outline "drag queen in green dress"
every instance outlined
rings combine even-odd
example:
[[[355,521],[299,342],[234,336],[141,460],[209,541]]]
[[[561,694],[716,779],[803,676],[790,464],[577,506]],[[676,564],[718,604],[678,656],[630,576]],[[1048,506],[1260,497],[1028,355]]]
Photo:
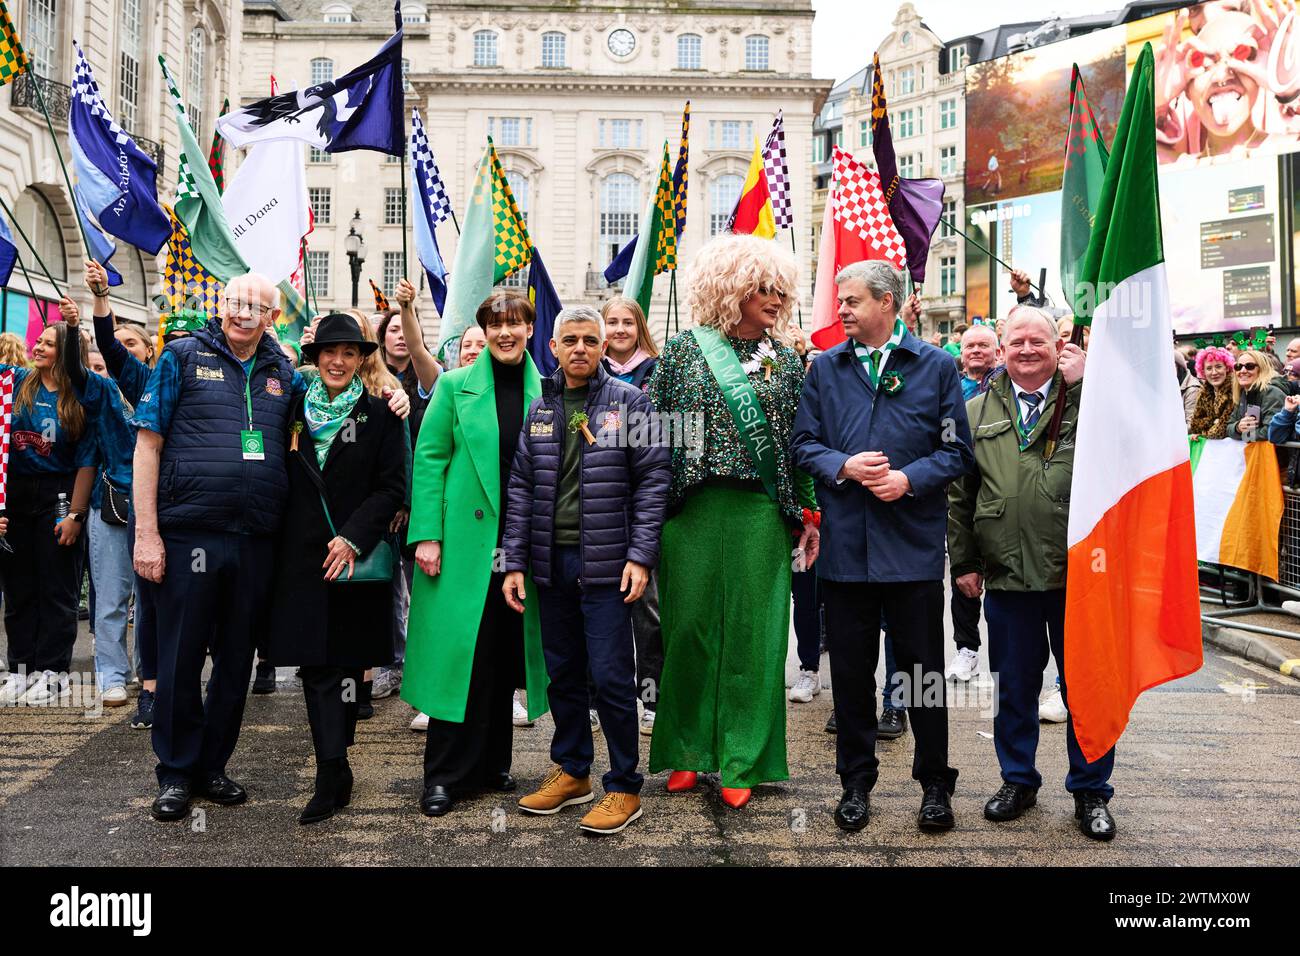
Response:
[[[694,260],[688,302],[696,327],[669,340],[647,391],[673,437],[669,516],[662,533],[660,584],[664,663],[650,758],[651,773],[670,769],[669,792],[683,792],[696,786],[698,772],[720,772],[723,799],[736,809],[747,803],[753,785],[788,779],[785,736],[784,667],[789,636],[792,560],[811,565],[819,546],[812,481],[791,464],[789,444],[804,371],[789,329],[797,285],[794,258],[768,239],[728,235],[709,242]]]

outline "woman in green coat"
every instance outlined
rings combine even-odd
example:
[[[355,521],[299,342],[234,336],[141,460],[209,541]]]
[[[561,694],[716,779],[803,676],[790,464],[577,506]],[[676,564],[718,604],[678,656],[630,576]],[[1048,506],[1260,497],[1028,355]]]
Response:
[[[529,716],[534,719],[545,712],[547,681],[535,603],[522,617],[506,607],[502,591],[504,569],[499,559],[509,473],[527,406],[540,395],[540,377],[526,349],[534,318],[533,306],[522,293],[498,288],[477,309],[476,320],[485,333],[489,353],[470,366],[442,374],[422,424],[414,456],[412,505],[408,541],[416,546],[417,573],[413,583],[402,699],[429,716],[421,809],[428,816],[446,814],[458,796],[477,790],[511,791],[512,697],[521,680],[528,691]],[[414,289],[404,282],[395,294],[403,309],[412,308]]]

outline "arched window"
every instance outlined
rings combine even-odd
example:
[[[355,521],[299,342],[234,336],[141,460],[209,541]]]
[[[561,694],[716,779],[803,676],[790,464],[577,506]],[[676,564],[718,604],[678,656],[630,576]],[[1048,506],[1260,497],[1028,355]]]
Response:
[[[542,57],[541,66],[547,68],[564,68],[566,64],[566,36],[563,32],[553,31],[542,34]]]
[[[599,256],[602,268],[610,262],[618,252],[636,233],[638,194],[637,183],[634,177],[625,173],[613,173],[604,179],[601,185],[599,230],[600,236]]]
[[[348,23],[353,22],[353,17],[351,9],[346,3],[331,3],[324,6],[322,12],[325,23]]]
[[[312,86],[329,82],[334,79],[334,64],[332,59],[323,57],[312,58],[310,65],[310,81]]]
[[[61,45],[59,41],[59,13],[56,0],[29,0],[26,21],[26,29],[22,32],[21,40],[35,73],[46,78],[59,79],[61,59]]]
[[[120,30],[117,122],[127,131],[137,130],[141,72],[140,68],[143,48],[142,33],[141,0],[120,0],[118,22]]]
[[[109,261],[123,277],[122,285],[110,288],[112,296],[132,303],[145,304],[146,286],[144,266],[140,254],[136,248],[119,241],[117,245],[117,251]]]
[[[729,219],[740,196],[744,181],[743,176],[732,174],[725,174],[712,181],[710,195],[709,236],[714,236],[726,231]]]
[[[764,35],[751,35],[746,37],[745,44],[745,70],[765,71],[769,69],[769,38]]]
[[[190,33],[188,44],[187,110],[190,123],[199,141],[203,142],[203,123],[206,100],[206,35],[204,29],[196,26]]]
[[[419,24],[427,22],[427,8],[423,3],[413,2],[403,2],[401,5],[401,19],[404,24]]]
[[[473,46],[474,66],[498,66],[497,47],[497,34],[490,30],[475,31],[473,38]]]
[[[683,70],[697,70],[702,69],[702,38],[695,34],[685,34],[678,37],[677,42],[677,68]]]
[[[57,217],[48,199],[36,190],[29,188],[20,194],[13,206],[15,220],[36,248],[44,264],[55,279],[65,280],[67,276],[66,255],[61,231]],[[30,252],[23,243],[22,258],[33,276],[42,274],[31,260]],[[20,272],[16,269],[9,285],[14,286],[16,280],[21,281]]]

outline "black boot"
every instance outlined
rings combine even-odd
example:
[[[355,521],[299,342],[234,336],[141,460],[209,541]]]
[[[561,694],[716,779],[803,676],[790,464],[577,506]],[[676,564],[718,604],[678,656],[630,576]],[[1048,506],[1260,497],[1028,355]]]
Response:
[[[335,796],[335,805],[337,809],[342,809],[350,804],[354,779],[350,765],[345,755],[341,760],[341,770]]]
[[[350,798],[350,772],[344,777],[345,758],[317,760],[317,766],[314,795],[300,815],[299,822],[304,825],[322,821],[332,816],[339,805],[338,801],[345,778],[348,786],[348,795]]]
[[[367,680],[361,682],[358,697],[357,720],[367,720],[372,718],[374,714],[374,709],[372,701],[372,691],[373,681]]]

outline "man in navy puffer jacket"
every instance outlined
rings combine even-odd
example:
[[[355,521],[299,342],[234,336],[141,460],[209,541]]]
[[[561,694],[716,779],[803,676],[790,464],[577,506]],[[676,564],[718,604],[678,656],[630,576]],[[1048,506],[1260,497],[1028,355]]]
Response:
[[[546,815],[593,799],[589,775],[593,754],[587,683],[588,670],[595,686],[595,703],[609,748],[610,770],[603,778],[605,797],[580,823],[583,830],[600,834],[618,832],[641,815],[635,672],[630,607],[640,596],[657,561],[670,477],[670,455],[653,420],[653,406],[642,392],[608,375],[600,361],[604,346],[604,325],[594,308],[575,307],[559,313],[551,345],[561,367],[542,384],[542,395],[528,410],[511,474],[504,540],[506,603],[519,612],[526,597],[524,573],[529,570],[537,586],[543,646],[550,683],[549,698],[556,729],[550,753],[556,765],[537,791],[519,801],[523,812]]]

